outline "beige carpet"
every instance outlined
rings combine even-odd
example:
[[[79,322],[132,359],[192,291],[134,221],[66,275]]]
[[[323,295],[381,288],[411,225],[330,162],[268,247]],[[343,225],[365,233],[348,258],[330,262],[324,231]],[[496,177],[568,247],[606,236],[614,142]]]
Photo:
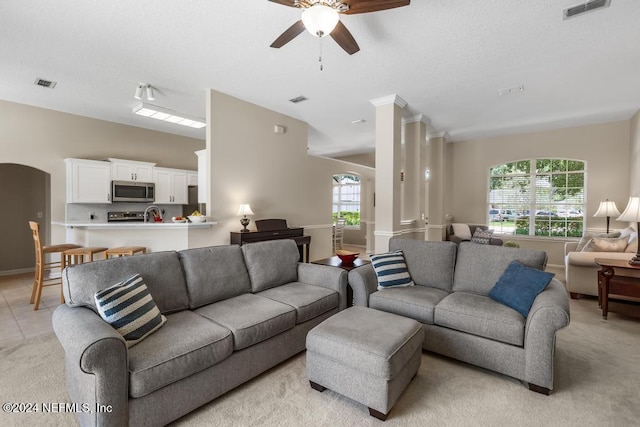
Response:
[[[393,409],[385,424],[370,417],[365,407],[329,391],[318,393],[310,388],[304,374],[305,364],[304,354],[299,355],[176,422],[180,426],[336,426],[366,425],[509,426],[622,426],[640,425],[640,320],[611,313],[608,321],[602,321],[594,299],[571,301],[572,317],[571,325],[557,335],[555,389],[551,396],[547,397],[529,391],[516,380],[425,352],[420,371]],[[0,395],[2,402],[68,402],[63,383],[63,352],[54,336],[45,336],[11,348],[0,349]],[[0,426],[73,425],[76,421],[68,414],[0,414]]]

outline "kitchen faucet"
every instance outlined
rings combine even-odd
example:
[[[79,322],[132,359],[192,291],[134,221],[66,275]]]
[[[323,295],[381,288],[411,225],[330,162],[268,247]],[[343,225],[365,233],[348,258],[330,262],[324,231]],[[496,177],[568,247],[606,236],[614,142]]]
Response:
[[[154,212],[158,215],[154,215],[154,217],[157,216],[162,220],[162,213],[159,207],[155,205],[149,205],[145,210],[143,214],[143,218],[145,223],[148,222],[148,217],[151,212],[156,211]]]

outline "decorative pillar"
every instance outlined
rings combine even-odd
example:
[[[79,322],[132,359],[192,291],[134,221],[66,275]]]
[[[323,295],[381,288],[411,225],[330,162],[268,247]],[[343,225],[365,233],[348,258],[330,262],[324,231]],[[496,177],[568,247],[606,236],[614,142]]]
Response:
[[[374,249],[375,253],[382,253],[388,251],[388,243],[390,238],[400,234],[401,190],[400,182],[401,162],[401,140],[402,110],[407,104],[403,99],[396,95],[392,95],[382,98],[375,99],[370,102],[376,107],[376,134],[375,138],[376,158],[375,192],[374,196],[375,208],[375,245]]]
[[[432,134],[428,136],[428,151],[430,175],[428,197],[428,220],[426,240],[437,241],[441,241],[446,239],[446,227],[444,203],[445,196],[444,192],[445,174],[445,160],[446,138],[443,132],[438,134]]]
[[[423,160],[424,157],[423,152],[426,148],[426,141],[427,127],[430,121],[426,116],[420,114],[415,116],[403,119],[404,129],[405,165],[404,198],[404,211],[403,220],[414,220],[417,229],[424,228],[425,206],[425,182],[424,175],[426,167]]]

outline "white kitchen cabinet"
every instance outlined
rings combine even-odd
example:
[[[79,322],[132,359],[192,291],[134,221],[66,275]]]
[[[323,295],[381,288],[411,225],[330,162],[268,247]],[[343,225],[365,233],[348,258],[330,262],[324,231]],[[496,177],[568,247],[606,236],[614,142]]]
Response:
[[[196,171],[187,171],[187,180],[188,186],[198,186],[198,172]]]
[[[149,182],[153,182],[153,171],[155,164],[153,163],[137,161],[110,158],[108,159],[111,163],[111,179],[117,181],[128,181]]]
[[[188,204],[188,188],[187,174],[191,171],[175,169],[154,167],[155,196],[155,204]]]
[[[86,203],[107,204],[111,203],[111,165],[109,162],[92,160],[65,158],[66,168],[66,198],[67,203]]]

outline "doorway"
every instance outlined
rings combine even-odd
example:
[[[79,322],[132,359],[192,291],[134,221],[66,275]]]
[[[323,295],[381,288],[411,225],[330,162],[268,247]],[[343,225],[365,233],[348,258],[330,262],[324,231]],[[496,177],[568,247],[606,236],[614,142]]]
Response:
[[[34,246],[32,236],[28,224],[31,220],[39,222],[44,245],[49,243],[50,229],[50,174],[29,166],[9,163],[0,163],[0,198],[2,202],[0,206],[0,233],[4,244],[0,245],[0,275],[16,274],[34,270]]]

